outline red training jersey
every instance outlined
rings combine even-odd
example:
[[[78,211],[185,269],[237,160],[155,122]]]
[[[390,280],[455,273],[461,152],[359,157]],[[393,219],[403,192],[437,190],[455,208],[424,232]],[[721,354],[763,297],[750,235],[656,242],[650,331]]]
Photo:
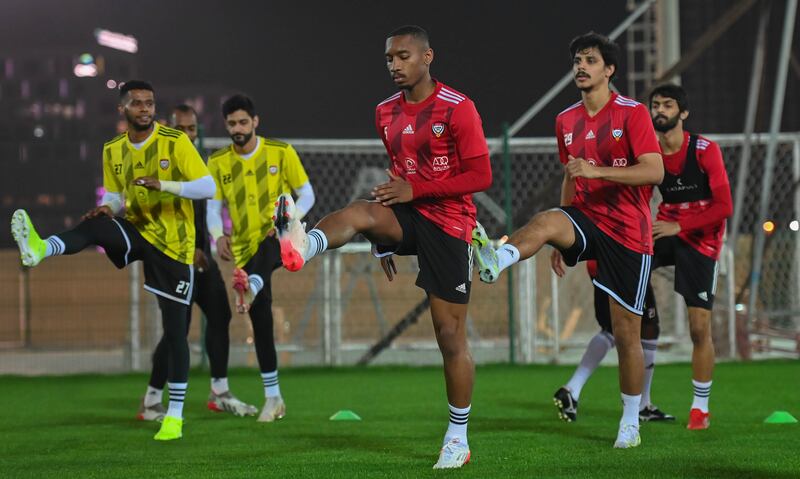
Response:
[[[556,134],[560,159],[563,164],[568,163],[568,155],[578,158],[583,158],[593,165],[604,167],[627,167],[635,165],[639,156],[649,153],[660,153],[660,148],[647,108],[634,100],[612,93],[610,100],[596,115],[590,118],[582,102],[578,102],[560,113],[556,119]],[[576,178],[575,193],[572,204],[589,217],[599,229],[630,250],[645,254],[652,254],[652,223],[649,203],[652,196],[652,186],[630,186],[599,179]]]
[[[681,228],[678,237],[702,254],[713,259],[718,259],[722,247],[726,219],[732,214],[732,202],[729,181],[719,145],[712,141],[698,135],[695,151],[695,156],[699,170],[707,176],[709,189],[711,194],[710,198],[691,202],[675,203],[660,202],[656,220],[680,223]],[[684,131],[684,138],[680,151],[673,154],[663,156],[665,171],[680,177],[685,170],[690,133]]]
[[[411,204],[422,215],[435,224],[447,234],[470,243],[472,231],[476,223],[476,209],[472,201],[472,193],[487,189],[491,184],[491,168],[482,123],[473,102],[465,95],[437,81],[434,93],[420,103],[408,104],[402,92],[398,92],[376,106],[376,128],[390,158],[392,172],[411,183],[414,194]]]

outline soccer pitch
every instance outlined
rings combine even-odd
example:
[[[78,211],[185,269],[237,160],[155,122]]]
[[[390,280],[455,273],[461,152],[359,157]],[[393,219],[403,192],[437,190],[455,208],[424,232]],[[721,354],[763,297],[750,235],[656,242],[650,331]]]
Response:
[[[689,431],[684,429],[691,400],[690,365],[657,365],[653,388],[654,403],[679,417],[677,423],[647,423],[642,426],[642,446],[632,450],[612,450],[621,411],[616,368],[600,367],[582,392],[577,423],[560,423],[551,399],[553,392],[570,377],[572,366],[478,366],[469,434],[473,460],[459,471],[432,471],[448,418],[441,368],[390,368],[286,369],[281,372],[281,388],[288,405],[287,417],[273,425],[205,410],[209,376],[203,371],[192,371],[186,407],[183,439],[163,444],[151,439],[158,425],[133,419],[148,379],[141,374],[22,378],[3,376],[2,440],[0,444],[0,477],[103,477],[222,477],[457,477],[610,477],[671,477],[800,478],[800,424],[766,425],[762,420],[774,410],[786,410],[800,418],[800,361],[718,364],[711,396],[712,424],[708,431]],[[234,370],[230,376],[231,388],[240,398],[262,406],[261,380],[255,370]],[[340,409],[352,409],[364,419],[358,422],[331,422],[327,418]]]

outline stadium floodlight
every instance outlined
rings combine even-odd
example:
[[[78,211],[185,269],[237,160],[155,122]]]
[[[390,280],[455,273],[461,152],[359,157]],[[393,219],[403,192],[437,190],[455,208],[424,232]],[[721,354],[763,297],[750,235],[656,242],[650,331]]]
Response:
[[[75,65],[73,71],[76,77],[96,77],[98,73],[97,67],[94,63],[88,64],[82,64],[80,63]]]
[[[790,230],[795,231],[795,232],[800,231],[800,223],[798,220],[794,220],[790,222],[789,226]]]
[[[767,234],[771,234],[775,229],[775,223],[772,221],[768,220],[764,222],[762,226],[765,233]]]
[[[97,28],[94,32],[98,44],[111,48],[131,53],[138,53],[138,40],[133,36]]]

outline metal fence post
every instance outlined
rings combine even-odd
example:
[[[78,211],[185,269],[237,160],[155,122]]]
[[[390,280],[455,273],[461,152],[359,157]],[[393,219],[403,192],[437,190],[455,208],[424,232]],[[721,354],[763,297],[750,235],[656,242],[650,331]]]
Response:
[[[523,363],[532,363],[535,356],[534,339],[536,324],[536,291],[535,287],[536,281],[536,267],[535,256],[529,260],[520,263],[518,269],[519,274],[517,281],[517,294],[519,334],[518,336],[520,352],[520,358]]]
[[[530,276],[530,288],[528,289],[530,296],[529,302],[530,304],[530,326],[531,330],[530,349],[530,362],[534,362],[537,355],[537,339],[538,317],[538,299],[537,256],[535,256],[526,262],[529,266]]]
[[[331,254],[327,254],[322,256],[323,280],[323,295],[322,299],[323,303],[319,309],[322,321],[322,354],[323,364],[330,365],[334,362],[332,361],[331,338],[331,322],[332,318],[331,309]]]
[[[506,230],[509,235],[513,232],[512,197],[511,178],[511,158],[509,144],[509,132],[508,125],[504,123],[502,127],[503,131],[503,151],[502,155],[503,159],[504,181],[504,207],[506,218]],[[514,314],[514,268],[509,268],[507,277],[508,305],[508,320],[509,362],[513,365],[516,361],[515,347]]]
[[[341,353],[342,339],[342,298],[341,291],[342,269],[342,254],[338,251],[333,251],[331,255],[332,266],[331,297],[331,320],[330,324],[331,330],[331,365],[340,365],[342,361]]]
[[[794,214],[792,220],[800,222],[800,138],[796,138],[793,143],[793,174],[794,196]],[[794,258],[793,265],[795,272],[795,284],[796,288],[793,297],[793,301],[792,308],[795,312],[800,311],[800,233],[794,230]],[[800,323],[795,315],[794,324],[795,328],[800,327]]]
[[[553,348],[553,362],[558,363],[560,352],[560,322],[559,301],[558,278],[556,274],[550,269],[551,291],[552,300],[551,309],[553,328],[552,332],[553,336],[552,346]]]
[[[135,262],[128,267],[129,273],[130,306],[129,313],[129,330],[130,342],[129,365],[130,369],[135,371],[141,369],[141,330],[140,305],[140,287],[139,289],[140,277],[139,262]]]
[[[722,258],[726,264],[727,272],[726,279],[728,315],[728,329],[729,357],[734,360],[736,356],[736,328],[735,271],[735,264],[733,248],[724,246],[724,257]]]

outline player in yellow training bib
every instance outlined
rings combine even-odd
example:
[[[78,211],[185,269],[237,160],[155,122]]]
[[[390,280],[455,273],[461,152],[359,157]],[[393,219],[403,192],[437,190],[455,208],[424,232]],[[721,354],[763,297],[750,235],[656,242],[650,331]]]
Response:
[[[126,83],[120,88],[119,112],[127,119],[127,131],[106,143],[103,150],[104,194],[102,205],[89,211],[74,229],[41,240],[24,209],[15,211],[12,218],[12,233],[19,247],[23,266],[34,267],[46,257],[79,252],[91,245],[100,245],[117,268],[122,268],[137,260],[143,261],[145,276],[144,288],[156,294],[162,314],[164,338],[168,345],[170,364],[168,379],[170,399],[168,409],[155,440],[179,439],[182,435],[182,410],[187,387],[189,363],[189,349],[186,337],[188,313],[194,282],[193,262],[195,249],[195,233],[192,199],[212,198],[217,188],[205,164],[191,142],[183,132],[160,125],[154,121],[155,101],[153,87],[146,82],[134,80]],[[125,207],[125,218],[116,216]]]
[[[273,212],[278,195],[295,193],[298,197],[296,206],[303,216],[315,204],[314,192],[299,157],[291,145],[255,135],[259,122],[252,100],[243,95],[235,95],[224,102],[222,110],[228,132],[234,144],[212,153],[208,165],[217,187],[214,199],[208,201],[208,229],[216,242],[218,253],[224,261],[235,260],[233,282],[236,298],[236,308],[239,313],[249,312],[254,331],[255,343],[266,399],[258,421],[270,422],[284,417],[285,407],[278,384],[277,361],[273,332],[271,273],[281,265],[279,245],[274,235]],[[231,235],[223,234],[221,207],[223,200],[226,204],[232,221]]]
[[[217,412],[228,412],[237,416],[255,416],[258,412],[258,407],[239,400],[232,392],[228,383],[228,365],[230,342],[229,330],[232,314],[225,283],[218,265],[212,256],[208,232],[206,225],[206,199],[193,200],[195,236],[193,302],[198,305],[205,317],[205,343],[211,375],[211,389],[207,402],[208,409]],[[169,356],[168,344],[163,337],[153,352],[151,373],[146,391],[140,403],[137,418],[141,420],[154,421],[162,421],[167,411],[163,404],[163,391],[167,383]],[[170,116],[170,126],[185,133],[194,145],[198,137],[198,115],[191,106],[183,104],[174,107]],[[191,306],[186,323],[191,324]]]

